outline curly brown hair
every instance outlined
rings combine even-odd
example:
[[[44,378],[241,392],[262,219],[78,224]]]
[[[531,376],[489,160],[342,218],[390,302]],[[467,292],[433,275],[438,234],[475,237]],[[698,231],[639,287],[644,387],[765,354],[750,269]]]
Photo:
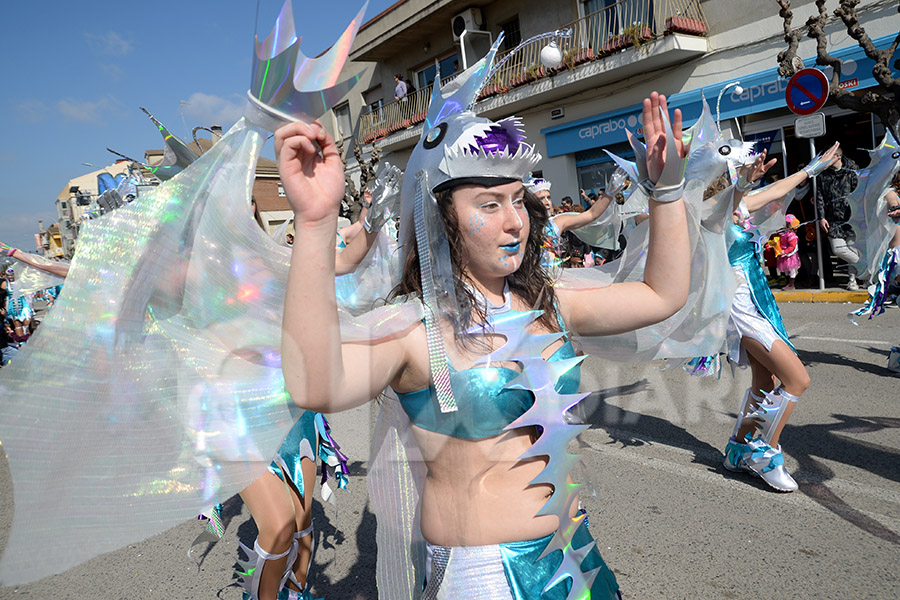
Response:
[[[556,318],[555,299],[551,279],[541,264],[542,249],[545,241],[544,229],[548,221],[545,209],[537,198],[526,188],[524,194],[524,203],[530,222],[530,229],[521,266],[506,278],[510,291],[529,306],[544,311],[537,321],[550,331],[560,331]],[[452,200],[453,189],[436,192],[435,196],[445,227],[455,276],[455,292],[462,309],[456,328],[456,332],[465,331],[477,323],[483,323],[486,317],[473,292],[473,287],[467,284],[466,270],[469,258],[461,239],[461,232]],[[391,298],[409,294],[422,296],[421,273],[416,239],[413,236],[411,250],[407,255],[400,282],[391,294]]]
[[[708,186],[704,192],[703,199],[704,201],[714,196],[728,187],[732,184],[729,173],[726,172],[721,175]]]

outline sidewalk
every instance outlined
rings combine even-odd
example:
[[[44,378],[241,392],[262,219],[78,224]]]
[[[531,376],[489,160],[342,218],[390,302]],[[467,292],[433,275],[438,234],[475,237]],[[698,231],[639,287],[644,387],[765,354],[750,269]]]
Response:
[[[868,300],[868,294],[863,288],[859,291],[849,291],[843,288],[826,288],[825,290],[813,289],[799,289],[786,291],[776,288],[772,288],[772,292],[776,302],[808,302],[817,303],[821,302],[834,303],[848,303],[862,305]]]

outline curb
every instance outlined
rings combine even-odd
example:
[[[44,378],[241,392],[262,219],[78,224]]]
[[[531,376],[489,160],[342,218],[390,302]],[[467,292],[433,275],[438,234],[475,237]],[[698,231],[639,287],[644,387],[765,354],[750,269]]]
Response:
[[[865,304],[869,297],[867,291],[825,290],[771,290],[776,302],[838,303]]]

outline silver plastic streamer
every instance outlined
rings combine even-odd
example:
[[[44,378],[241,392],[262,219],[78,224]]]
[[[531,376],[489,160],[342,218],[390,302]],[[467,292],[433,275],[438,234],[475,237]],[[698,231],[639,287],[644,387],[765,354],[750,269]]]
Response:
[[[441,334],[440,321],[442,314],[435,277],[433,260],[449,260],[449,249],[443,249],[447,244],[446,238],[435,237],[429,240],[427,223],[441,219],[435,200],[431,194],[427,174],[420,172],[416,175],[419,184],[415,200],[414,218],[416,227],[416,235],[420,265],[423,301],[426,307],[425,321],[430,369],[440,407],[441,413],[454,412],[458,409],[451,387],[449,373],[449,363]],[[441,293],[448,294],[442,288]],[[432,245],[437,246],[433,252]]]

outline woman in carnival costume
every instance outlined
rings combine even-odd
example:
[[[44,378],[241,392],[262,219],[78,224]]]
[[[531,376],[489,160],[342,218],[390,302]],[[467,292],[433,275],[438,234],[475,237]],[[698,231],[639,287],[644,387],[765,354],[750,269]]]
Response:
[[[607,190],[610,194],[602,191],[596,201],[586,210],[580,213],[572,212],[567,212],[556,215],[552,215],[552,203],[550,199],[551,182],[544,179],[528,179],[525,184],[527,188],[541,203],[546,212],[547,224],[544,229],[544,234],[547,241],[547,247],[543,260],[545,268],[559,266],[564,262],[563,233],[584,228],[588,229],[603,216],[607,208],[613,203],[615,194],[625,188],[624,177],[617,180],[617,185]],[[620,223],[610,223],[606,218],[596,226],[603,226],[604,233],[612,227],[618,236],[617,227]]]
[[[570,424],[566,414],[579,400],[576,356],[569,337],[624,332],[666,319],[682,306],[688,290],[689,246],[681,197],[683,178],[680,112],[676,111],[673,137],[664,98],[654,93],[644,104],[644,125],[650,151],[641,167],[652,198],[650,251],[643,280],[578,292],[555,289],[540,263],[545,211],[522,182],[541,157],[524,140],[515,118],[493,123],[470,112],[497,48],[496,44],[485,58],[455,80],[444,94],[436,82],[423,135],[409,160],[401,198],[401,279],[394,302],[350,324],[334,304],[333,234],[345,183],[335,143],[321,126],[296,123],[276,132],[276,149],[284,188],[295,212],[297,240],[305,240],[302,255],[295,245],[285,305],[282,365],[288,390],[299,405],[312,410],[338,411],[360,406],[388,387],[369,473],[370,494],[378,516],[380,598],[616,598],[619,590],[588,532],[569,473],[574,460],[564,448],[586,426]],[[622,306],[641,306],[640,310],[622,311]]]
[[[759,240],[767,237],[777,226],[771,223],[785,223],[783,210],[788,193],[832,164],[838,144],[813,160],[805,169],[754,192],[750,192],[760,179],[775,163],[775,159],[765,163],[766,152],[761,153],[752,164],[742,169],[740,177],[733,188],[734,214],[726,232],[728,258],[738,282],[732,305],[727,345],[727,357],[735,364],[751,367],[751,386],[746,392],[738,412],[738,419],[726,448],[724,465],[727,470],[750,472],[760,477],[775,490],[789,492],[797,489],[797,484],[783,468],[784,461],[779,439],[797,401],[810,385],[809,376],[787,335],[779,312],[759,262]],[[758,225],[753,224],[751,217],[755,212],[760,221]]]
[[[701,118],[688,130],[692,140],[685,174],[686,184],[685,199],[687,206],[699,215],[700,235],[707,251],[692,267],[692,272],[708,269],[702,289],[727,302],[725,310],[730,312],[727,330],[708,336],[710,342],[721,341],[713,353],[688,360],[683,367],[692,375],[704,376],[718,373],[720,368],[718,352],[724,347],[725,353],[734,363],[751,366],[752,385],[745,393],[738,412],[739,418],[725,452],[724,466],[730,470],[751,472],[762,477],[767,484],[781,491],[793,491],[798,486],[783,469],[783,459],[778,439],[796,400],[809,386],[809,377],[790,343],[774,300],[759,262],[759,240],[784,227],[786,207],[793,198],[793,190],[809,178],[817,176],[833,162],[837,143],[803,170],[743,198],[776,161],[765,162],[765,151],[749,165],[742,166],[749,158],[752,145],[736,139],[726,139],[704,100]],[[657,353],[656,358],[677,358],[677,351],[699,346],[694,340],[687,344],[664,343],[664,353]],[[728,278],[726,283],[708,284],[717,274]],[[628,172],[630,163],[611,155]],[[742,172],[736,184],[731,185],[731,173]],[[758,426],[761,435],[754,438],[751,434]],[[754,224],[747,218],[754,211]]]
[[[0,393],[8,409],[0,414],[0,437],[12,474],[16,508],[7,547],[0,562],[0,584],[11,585],[33,581],[181,524],[248,487],[262,476],[274,479],[284,497],[288,488],[265,471],[296,423],[310,441],[327,438],[327,427],[311,433],[316,417],[303,415],[284,390],[279,349],[290,251],[272,240],[248,215],[255,162],[269,132],[295,119],[311,123],[349,92],[359,77],[338,83],[339,74],[363,17],[361,10],[335,45],[317,60],[300,53],[289,2],[285,4],[272,35],[257,44],[246,113],[213,147],[166,182],[102,218],[87,222],[63,292],[39,335],[0,380]],[[364,261],[372,290],[392,282],[371,254]],[[290,460],[276,461],[296,483],[302,479],[302,458],[297,475]],[[355,296],[348,311],[359,311],[377,292]],[[267,576],[268,568],[257,568],[250,576]],[[60,507],[78,506],[77,517]],[[302,454],[303,441],[292,445],[296,454]],[[368,289],[362,277],[355,289]],[[279,580],[288,573],[275,569]]]

